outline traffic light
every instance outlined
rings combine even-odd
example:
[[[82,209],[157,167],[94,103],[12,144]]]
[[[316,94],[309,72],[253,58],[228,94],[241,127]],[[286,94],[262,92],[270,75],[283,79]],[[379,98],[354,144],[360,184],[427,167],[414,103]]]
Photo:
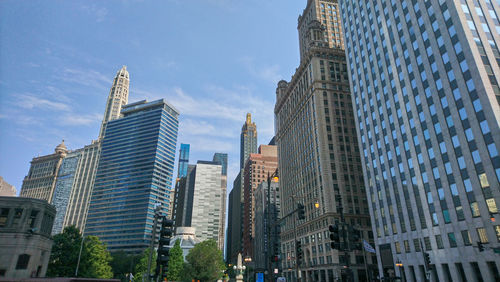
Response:
[[[159,243],[158,247],[157,258],[157,273],[162,280],[163,274],[166,273],[169,259],[169,250],[170,240],[172,233],[173,221],[163,217],[162,224],[160,231]]]
[[[425,252],[423,253],[424,255],[424,260],[426,268],[426,269],[430,269],[430,264],[431,264],[430,260],[430,256],[429,253]]]
[[[298,213],[298,219],[301,220],[305,219],[305,208],[303,204],[299,203],[298,204],[298,209],[297,207]]]
[[[302,241],[298,240],[296,242],[296,250],[297,264],[300,264],[303,258],[303,252],[301,244],[301,242]]]
[[[483,252],[484,250],[484,248],[483,243],[478,241],[477,244],[477,246],[479,250],[479,252]]]
[[[351,249],[354,250],[362,250],[361,237],[362,234],[360,230],[357,228],[353,226],[350,226],[349,229],[349,238],[351,245]]]
[[[332,240],[331,244],[331,248],[334,249],[340,250],[340,243],[339,228],[337,224],[335,224],[329,226],[330,235],[330,239]]]

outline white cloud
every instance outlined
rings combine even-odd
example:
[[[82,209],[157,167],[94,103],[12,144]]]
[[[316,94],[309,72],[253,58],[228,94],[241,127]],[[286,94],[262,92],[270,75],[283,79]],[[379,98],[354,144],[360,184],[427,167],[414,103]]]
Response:
[[[18,100],[14,103],[19,107],[26,109],[34,109],[36,108],[45,110],[58,111],[69,111],[70,107],[67,104],[56,101],[53,101],[46,99],[34,96],[30,94],[23,94],[18,96]]]
[[[85,69],[65,68],[59,78],[64,81],[69,83],[103,89],[109,89],[111,85],[112,80],[110,77],[103,74],[97,71],[89,69]]]
[[[271,83],[276,84],[282,79],[282,75],[279,72],[280,68],[278,64],[268,65],[257,65],[254,58],[250,57],[244,57],[240,59],[241,63],[245,66],[250,74],[255,77],[260,79]]]
[[[86,115],[70,114],[66,114],[68,115],[64,115],[60,120],[61,125],[68,125],[75,126],[84,125],[84,126],[101,123],[102,119],[102,115],[100,114],[90,114]]]
[[[211,123],[204,120],[199,120],[188,118],[180,121],[179,130],[185,135],[192,135],[197,136],[201,135],[206,136],[229,137],[235,136],[232,132],[228,130],[221,130],[217,124]]]

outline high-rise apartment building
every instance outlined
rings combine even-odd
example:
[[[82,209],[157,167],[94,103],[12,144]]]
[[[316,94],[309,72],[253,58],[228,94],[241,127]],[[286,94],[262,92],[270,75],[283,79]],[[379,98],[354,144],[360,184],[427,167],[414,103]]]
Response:
[[[500,245],[500,227],[498,214],[500,167],[499,149],[500,145],[500,92],[498,86],[500,79],[500,57],[498,47],[500,40],[500,2],[491,0],[421,1],[414,0],[394,1],[341,1],[345,39],[357,125],[373,226],[381,276],[388,277],[393,272],[409,281],[424,281],[426,274],[430,275],[432,281],[494,281],[499,278],[500,261],[491,249]],[[431,266],[425,266],[424,253],[429,256]],[[403,268],[394,269],[394,261],[401,261]],[[485,247],[484,252],[477,248],[479,243]]]
[[[255,224],[256,217],[255,212],[255,190],[257,189],[258,185],[267,180],[267,176],[273,174],[276,170],[278,166],[277,147],[270,145],[261,145],[258,150],[259,154],[251,154],[247,160],[244,170],[244,198],[243,221],[243,255],[244,257],[248,256],[253,257],[254,252]]]
[[[5,181],[4,178],[0,176],[0,196],[10,196],[15,197],[17,193],[16,188]]]
[[[219,249],[224,250],[225,240],[225,226],[226,208],[227,186],[227,175],[228,157],[228,153],[215,153],[213,157],[213,162],[221,165],[221,209],[219,223],[219,237],[218,239]]]
[[[177,178],[181,178],[186,176],[188,167],[189,160],[190,144],[181,144],[180,147],[179,155],[178,168],[178,174]]]
[[[294,212],[299,202],[305,206],[305,220],[299,220],[296,214],[283,220],[281,231],[282,270],[288,281],[297,281],[295,234],[301,242],[304,256],[297,266],[302,281],[332,281],[337,278],[348,279],[349,276],[356,281],[366,279],[366,274],[362,251],[350,251],[346,256],[344,251],[332,250],[330,244],[328,226],[341,221],[341,205],[346,223],[361,230],[363,239],[370,240],[372,233],[353,112],[346,59],[342,41],[342,30],[339,6],[336,0],[309,0],[305,9],[298,20],[298,25],[301,59],[300,64],[290,82],[280,81],[276,90],[277,100],[275,107],[275,141],[278,147],[278,151],[281,203],[281,217]],[[367,264],[372,267],[376,262],[373,257],[368,256]],[[320,204],[317,209],[315,203]],[[343,268],[348,264],[348,269]]]
[[[129,82],[130,84],[129,74],[126,66],[123,66],[117,73],[114,79],[107,101],[103,119],[99,135],[99,138],[103,138],[104,136],[106,125],[108,122],[119,118],[122,107],[128,103],[129,89]]]
[[[56,147],[54,154],[32,158],[30,169],[27,176],[24,178],[20,194],[20,197],[32,198],[44,200],[50,203],[52,203],[54,192],[60,167],[64,158],[65,158],[68,152],[63,139],[63,142]]]
[[[107,244],[109,250],[114,251],[140,252],[149,246],[153,224],[155,206],[160,205],[162,215],[170,217],[171,213],[171,189],[178,129],[178,111],[164,100],[149,102],[145,100],[123,106],[121,112],[122,117],[108,122],[105,131],[105,137],[102,141],[101,153],[90,204],[85,233],[97,236]]]

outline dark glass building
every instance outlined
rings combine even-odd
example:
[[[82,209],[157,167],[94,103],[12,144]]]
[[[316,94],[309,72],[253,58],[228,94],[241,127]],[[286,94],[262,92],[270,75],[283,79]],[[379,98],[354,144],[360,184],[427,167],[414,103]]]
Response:
[[[93,235],[97,236],[106,243],[110,251],[140,252],[148,247],[151,237],[155,206],[160,205],[162,214],[170,217],[171,209],[171,191],[178,127],[178,118],[179,112],[164,100],[148,102],[144,100],[122,107],[122,117],[109,122],[106,128],[105,137],[102,142],[102,149],[85,231],[86,235]]]

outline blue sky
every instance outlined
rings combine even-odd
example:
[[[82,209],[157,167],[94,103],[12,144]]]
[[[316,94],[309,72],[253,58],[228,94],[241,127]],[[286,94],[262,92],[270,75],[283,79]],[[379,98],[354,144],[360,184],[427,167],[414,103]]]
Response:
[[[257,124],[260,144],[267,144],[273,134],[273,112],[276,84],[281,79],[289,80],[299,62],[299,53],[296,27],[298,16],[305,6],[307,0],[156,0],[87,0],[83,1],[49,0],[1,0],[0,6],[0,176],[19,190],[33,156],[51,154],[63,138],[70,149],[83,147],[97,137],[107,97],[113,78],[122,65],[127,65],[131,78],[129,102],[165,98],[181,112],[178,143],[191,143],[190,164],[200,160],[211,160],[214,151],[229,153],[228,184],[230,190],[239,167],[239,134],[247,112],[251,113]]]

